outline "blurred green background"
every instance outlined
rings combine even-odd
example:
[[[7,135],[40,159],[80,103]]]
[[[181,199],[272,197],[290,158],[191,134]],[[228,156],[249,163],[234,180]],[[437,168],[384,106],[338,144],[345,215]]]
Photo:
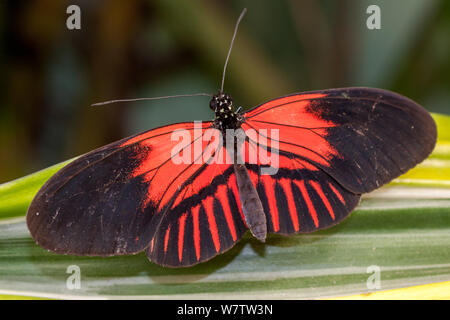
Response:
[[[346,86],[368,86],[389,89],[410,97],[431,111],[450,114],[450,0],[339,0],[277,0],[240,1],[174,0],[125,0],[81,1],[45,0],[23,1],[0,1],[0,184],[89,151],[105,144],[138,132],[173,122],[213,118],[206,96],[138,103],[123,103],[94,108],[89,105],[104,100],[202,92],[214,93],[218,90],[224,61],[237,17],[245,6],[249,10],[241,25],[231,57],[224,89],[232,95],[236,106],[251,107],[278,96],[296,92]],[[81,9],[81,30],[68,30],[66,26],[66,7],[76,3]],[[367,6],[375,4],[381,7],[381,30],[367,30]]]

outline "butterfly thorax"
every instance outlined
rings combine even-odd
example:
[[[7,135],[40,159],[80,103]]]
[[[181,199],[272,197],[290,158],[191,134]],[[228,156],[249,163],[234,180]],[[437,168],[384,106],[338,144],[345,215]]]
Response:
[[[238,113],[234,111],[232,104],[232,99],[230,95],[223,93],[219,92],[218,94],[214,95],[210,102],[210,107],[215,113],[214,123],[214,127],[223,132],[227,129],[236,129],[240,127],[241,123],[241,117]]]

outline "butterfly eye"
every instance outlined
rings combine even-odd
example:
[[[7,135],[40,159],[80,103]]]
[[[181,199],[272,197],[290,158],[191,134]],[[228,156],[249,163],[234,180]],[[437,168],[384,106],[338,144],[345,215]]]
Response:
[[[215,96],[210,102],[210,107],[214,112],[217,109],[218,105],[218,100]]]

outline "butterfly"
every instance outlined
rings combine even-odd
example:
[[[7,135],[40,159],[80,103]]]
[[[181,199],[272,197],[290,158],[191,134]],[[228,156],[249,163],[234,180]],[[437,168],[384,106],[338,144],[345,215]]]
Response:
[[[56,253],[95,256],[135,254],[144,251],[151,262],[168,267],[187,267],[209,260],[233,247],[248,230],[260,241],[265,241],[268,234],[288,235],[313,232],[334,226],[344,220],[358,205],[361,195],[379,188],[423,161],[434,149],[437,136],[436,124],[428,111],[413,101],[399,94],[380,89],[351,87],[299,93],[276,98],[242,113],[234,109],[231,96],[221,90],[213,96],[209,105],[215,116],[212,121],[178,123],[157,128],[117,141],[81,156],[60,170],[45,183],[36,195],[27,211],[27,224],[32,236],[40,246]],[[230,135],[230,130],[242,135]]]

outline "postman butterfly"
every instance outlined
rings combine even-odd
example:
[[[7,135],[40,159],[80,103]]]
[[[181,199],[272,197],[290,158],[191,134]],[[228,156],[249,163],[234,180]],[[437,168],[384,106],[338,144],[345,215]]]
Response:
[[[344,220],[358,205],[361,195],[379,188],[423,161],[433,151],[437,136],[436,124],[428,111],[413,101],[396,93],[379,89],[354,87],[297,93],[270,100],[244,112],[234,108],[231,96],[223,92],[223,76],[221,89],[212,98],[209,106],[215,114],[213,121],[177,123],[156,128],[115,142],[85,154],[64,167],[47,181],[35,196],[27,212],[27,224],[32,236],[40,246],[56,253],[95,256],[105,256],[134,254],[144,251],[151,262],[168,267],[187,267],[206,261],[232,248],[248,231],[263,243],[269,234],[289,235],[313,232],[334,226]],[[263,172],[274,165],[266,161],[276,154],[276,169],[269,174]],[[174,133],[182,133],[190,139],[183,140],[172,139]],[[244,133],[243,139],[228,135],[229,130]],[[182,153],[191,157],[189,161],[174,161]],[[214,143],[211,135],[230,143]],[[200,146],[200,153],[193,152],[193,145]],[[234,37],[243,11],[236,25]]]

